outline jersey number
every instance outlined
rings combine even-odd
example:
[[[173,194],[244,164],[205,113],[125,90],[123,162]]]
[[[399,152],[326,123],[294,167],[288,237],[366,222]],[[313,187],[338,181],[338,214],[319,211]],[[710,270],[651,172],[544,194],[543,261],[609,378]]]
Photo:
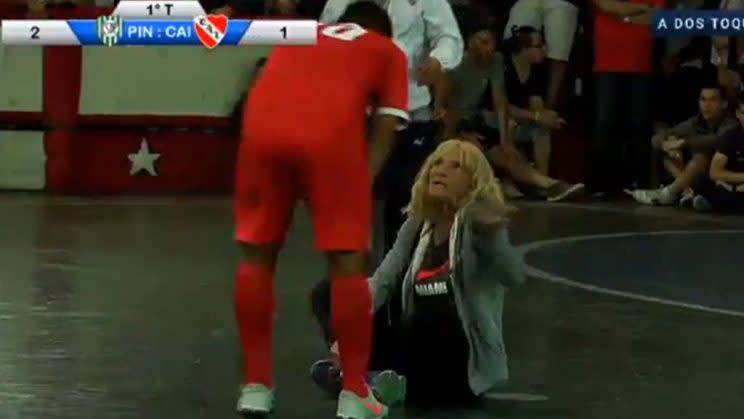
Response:
[[[354,23],[348,23],[344,24],[340,24],[323,27],[322,34],[329,37],[345,41],[352,41],[367,33],[367,30]]]

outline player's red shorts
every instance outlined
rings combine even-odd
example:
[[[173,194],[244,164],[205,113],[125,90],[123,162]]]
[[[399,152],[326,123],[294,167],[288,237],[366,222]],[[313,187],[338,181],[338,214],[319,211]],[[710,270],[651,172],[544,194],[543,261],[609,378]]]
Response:
[[[342,138],[326,139],[312,138],[312,133],[308,133],[306,138],[277,138],[271,135],[271,127],[254,127],[245,127],[238,159],[236,186],[236,239],[240,242],[260,245],[282,243],[291,225],[294,207],[300,199],[305,199],[309,206],[314,226],[316,248],[321,251],[365,251],[369,250],[372,218],[372,192],[367,157],[367,144],[365,138]]]

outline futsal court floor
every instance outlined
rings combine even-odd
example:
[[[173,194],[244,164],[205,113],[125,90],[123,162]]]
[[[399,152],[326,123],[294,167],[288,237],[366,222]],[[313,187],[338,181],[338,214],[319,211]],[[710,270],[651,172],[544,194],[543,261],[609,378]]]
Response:
[[[80,199],[8,194],[0,199],[0,419],[203,419],[233,418],[240,372],[240,360],[232,309],[232,286],[237,254],[233,245],[230,203],[227,198]],[[510,386],[480,410],[428,412],[394,411],[391,418],[638,419],[730,419],[744,416],[744,218],[704,215],[673,209],[636,207],[629,204],[562,204],[524,203],[510,226],[513,239],[524,253],[530,276],[525,284],[507,294],[505,334],[512,380]],[[277,419],[333,418],[336,403],[316,389],[307,375],[310,364],[325,353],[318,331],[310,317],[307,292],[324,273],[323,259],[312,251],[311,230],[306,212],[299,210],[278,270],[279,312],[276,332]]]

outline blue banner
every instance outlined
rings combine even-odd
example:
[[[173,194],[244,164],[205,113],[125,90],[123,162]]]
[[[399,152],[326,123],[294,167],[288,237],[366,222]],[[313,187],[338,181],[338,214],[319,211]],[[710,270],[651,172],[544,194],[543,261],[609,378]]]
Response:
[[[201,40],[197,37],[194,20],[130,20],[124,19],[121,23],[121,29],[116,38],[114,44],[127,46],[182,45],[202,45]],[[97,20],[68,20],[68,26],[79,40],[81,45],[88,46],[99,46],[106,45],[100,34]],[[251,20],[228,20],[226,31],[220,45],[237,45],[246,32],[251,24]]]
[[[744,36],[744,11],[717,10],[713,11],[677,10],[656,11],[653,20],[653,32],[656,37],[671,37],[718,36]]]

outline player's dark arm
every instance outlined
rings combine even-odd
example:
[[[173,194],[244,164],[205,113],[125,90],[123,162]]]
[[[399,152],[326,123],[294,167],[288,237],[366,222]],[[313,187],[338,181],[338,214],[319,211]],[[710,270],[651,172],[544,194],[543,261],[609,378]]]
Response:
[[[442,120],[446,117],[446,112],[450,104],[451,90],[452,88],[450,80],[443,74],[440,78],[436,80],[431,89],[435,114],[435,118]]]
[[[369,166],[371,175],[371,179],[375,179],[380,172],[389,155],[396,137],[397,130],[401,123],[400,118],[394,115],[384,114],[378,114],[373,117],[371,135],[371,146],[369,152]]]

